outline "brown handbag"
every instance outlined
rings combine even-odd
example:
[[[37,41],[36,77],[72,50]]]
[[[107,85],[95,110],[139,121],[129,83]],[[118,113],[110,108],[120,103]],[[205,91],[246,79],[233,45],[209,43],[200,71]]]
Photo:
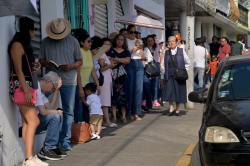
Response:
[[[85,143],[85,142],[90,140],[90,136],[91,137],[89,124],[84,122],[80,122],[78,123],[74,123],[72,126],[72,131],[71,140],[72,142],[77,144],[81,144]]]

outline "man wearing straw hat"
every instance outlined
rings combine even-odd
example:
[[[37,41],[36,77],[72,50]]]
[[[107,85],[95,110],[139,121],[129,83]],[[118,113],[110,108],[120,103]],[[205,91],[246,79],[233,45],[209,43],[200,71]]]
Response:
[[[73,113],[75,98],[77,79],[77,69],[81,66],[82,62],[79,43],[75,38],[70,35],[71,27],[69,21],[62,18],[58,18],[51,21],[47,24],[46,31],[49,36],[42,41],[40,60],[41,58],[41,64],[46,67],[46,71],[53,71],[57,73],[62,79],[62,85],[60,89],[61,96],[63,109],[64,110],[63,115],[63,122],[62,129],[60,135],[60,143],[65,151],[71,150],[70,142],[71,134],[71,128],[73,121]]]

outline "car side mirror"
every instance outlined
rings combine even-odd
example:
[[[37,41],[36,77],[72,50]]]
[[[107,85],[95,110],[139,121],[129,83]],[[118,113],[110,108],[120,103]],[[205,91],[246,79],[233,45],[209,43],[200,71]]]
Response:
[[[188,96],[188,98],[191,102],[200,103],[205,103],[206,101],[207,97],[208,96],[204,95],[204,91],[197,91],[199,92],[194,91],[192,92],[190,92]]]

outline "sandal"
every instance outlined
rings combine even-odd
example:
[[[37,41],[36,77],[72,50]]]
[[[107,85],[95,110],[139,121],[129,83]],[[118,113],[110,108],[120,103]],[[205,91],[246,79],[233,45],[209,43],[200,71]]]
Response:
[[[135,116],[135,120],[137,121],[141,121],[143,119],[141,117],[137,116]]]

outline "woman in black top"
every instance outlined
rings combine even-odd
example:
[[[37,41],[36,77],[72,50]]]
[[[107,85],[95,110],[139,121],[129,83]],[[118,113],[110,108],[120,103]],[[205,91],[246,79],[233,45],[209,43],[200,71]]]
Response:
[[[116,113],[116,109],[120,109],[122,113],[122,120],[125,124],[126,120],[126,108],[127,104],[126,97],[126,93],[125,89],[127,80],[126,67],[126,66],[130,61],[130,57],[131,55],[129,51],[128,51],[126,39],[122,34],[117,34],[113,41],[113,45],[112,47],[107,54],[110,58],[112,62],[117,65],[113,68],[113,74],[114,76],[114,73],[117,73],[117,76],[113,77],[113,88],[112,101],[111,99],[112,105],[112,111]],[[120,72],[121,73],[120,69],[125,69],[123,73],[118,78],[118,73]]]
[[[36,29],[34,26],[34,22],[31,18],[23,17],[19,21],[19,30],[21,31],[16,33],[9,45],[8,52],[10,56],[11,72],[13,75],[14,83],[19,85],[25,93],[26,103],[25,105],[18,105],[21,115],[23,124],[22,129],[22,135],[25,146],[25,155],[26,159],[22,165],[41,165],[46,166],[47,164],[38,159],[33,153],[35,132],[39,124],[39,120],[34,106],[31,102],[32,98],[32,94],[29,90],[29,86],[33,86],[32,83],[32,76],[31,72],[29,68],[34,62],[33,51],[31,45],[31,38],[35,36]]]

